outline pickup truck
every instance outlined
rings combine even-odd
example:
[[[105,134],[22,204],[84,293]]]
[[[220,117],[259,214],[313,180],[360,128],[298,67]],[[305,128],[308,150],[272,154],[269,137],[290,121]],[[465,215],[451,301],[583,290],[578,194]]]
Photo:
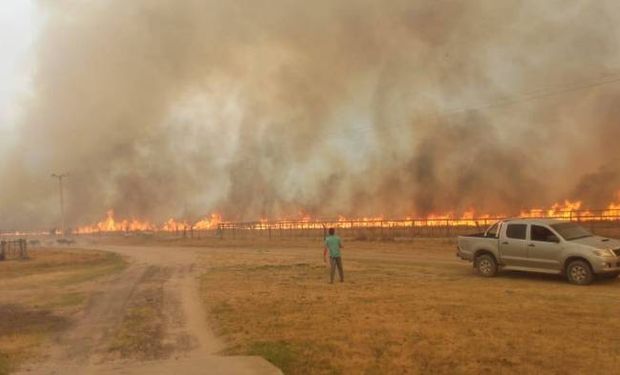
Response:
[[[500,269],[565,275],[569,282],[580,285],[590,284],[596,275],[602,278],[616,278],[620,273],[620,241],[593,235],[577,223],[550,219],[507,219],[494,224],[483,233],[458,237],[457,256],[464,260],[471,261],[479,274],[486,277],[495,276]]]

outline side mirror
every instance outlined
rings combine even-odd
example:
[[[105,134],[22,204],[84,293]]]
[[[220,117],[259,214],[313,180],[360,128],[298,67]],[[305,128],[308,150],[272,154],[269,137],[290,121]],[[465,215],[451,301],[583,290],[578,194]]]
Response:
[[[554,235],[550,235],[546,237],[548,242],[559,243],[560,241],[558,237]]]

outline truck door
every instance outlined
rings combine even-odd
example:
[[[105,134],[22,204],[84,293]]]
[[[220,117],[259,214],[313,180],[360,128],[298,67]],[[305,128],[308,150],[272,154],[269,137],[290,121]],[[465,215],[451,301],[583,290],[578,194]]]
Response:
[[[527,267],[528,258],[527,257],[527,241],[526,236],[527,228],[527,224],[508,223],[505,227],[505,231],[500,241],[500,256],[504,265],[509,266]]]
[[[563,249],[559,239],[551,230],[544,226],[531,224],[528,245],[528,254],[529,262],[532,267],[544,270],[550,270],[559,271],[561,268],[560,256]]]

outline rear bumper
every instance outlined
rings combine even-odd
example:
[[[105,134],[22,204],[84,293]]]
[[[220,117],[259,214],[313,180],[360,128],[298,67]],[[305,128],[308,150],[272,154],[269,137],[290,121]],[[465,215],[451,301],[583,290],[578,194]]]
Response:
[[[463,252],[457,245],[457,250],[456,255],[457,257],[463,260],[469,261],[473,261],[473,257],[471,253]]]

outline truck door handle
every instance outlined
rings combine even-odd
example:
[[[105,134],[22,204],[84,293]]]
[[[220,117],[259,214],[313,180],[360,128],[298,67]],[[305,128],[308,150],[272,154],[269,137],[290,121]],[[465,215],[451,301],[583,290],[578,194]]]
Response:
[[[535,245],[534,244],[530,244],[527,246],[531,247],[535,247]]]
[[[503,244],[501,245],[507,245],[510,243],[506,241],[501,243]]]

